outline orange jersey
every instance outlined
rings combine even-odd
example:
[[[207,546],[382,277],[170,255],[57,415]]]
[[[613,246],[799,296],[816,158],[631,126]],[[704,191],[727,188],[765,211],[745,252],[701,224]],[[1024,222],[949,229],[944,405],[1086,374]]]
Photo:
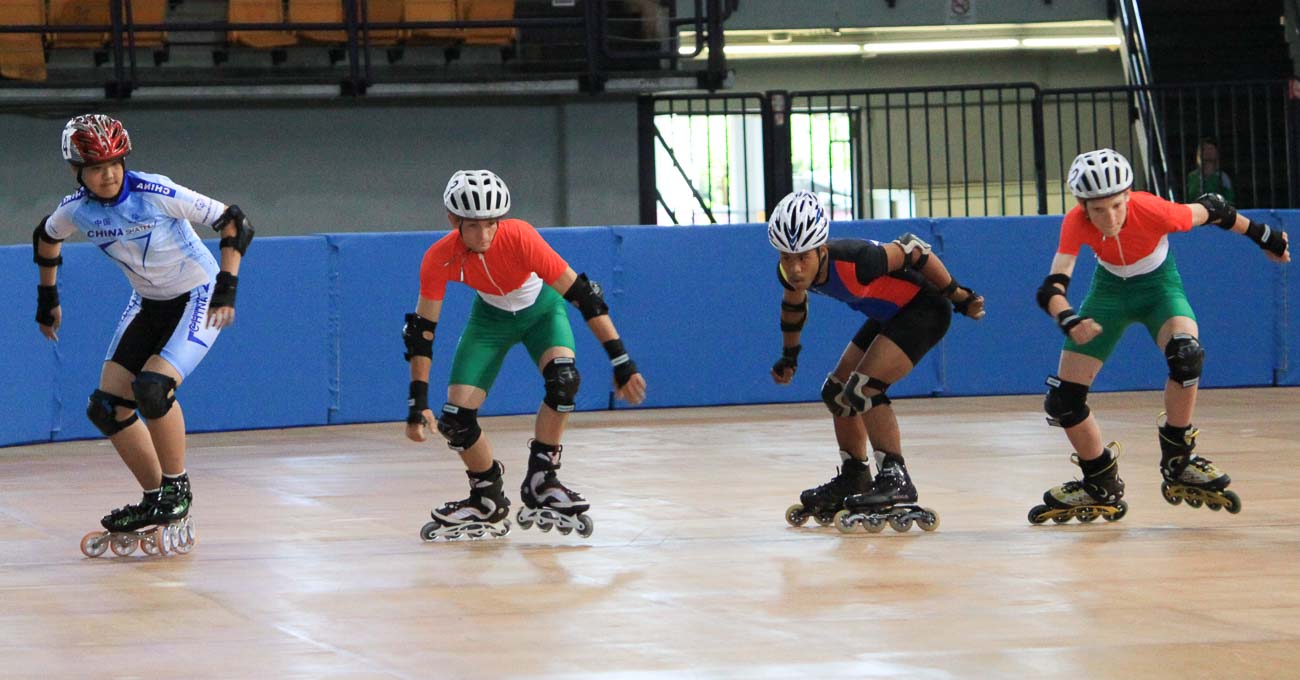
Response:
[[[568,264],[541,236],[536,229],[521,219],[503,219],[498,222],[498,230],[486,253],[473,253],[462,242],[458,231],[453,230],[435,243],[426,251],[421,264],[421,297],[432,300],[444,300],[447,281],[458,281],[476,290],[486,302],[507,311],[518,311],[534,303],[542,283],[552,284],[567,270]]]
[[[1101,264],[1113,273],[1122,276],[1133,276],[1153,271],[1166,259],[1168,248],[1167,234],[1189,230],[1193,227],[1192,212],[1187,205],[1171,202],[1149,193],[1133,191],[1129,199],[1126,220],[1117,237],[1107,238],[1091,223],[1083,206],[1077,205],[1066,214],[1062,225],[1057,253],[1077,255],[1085,243],[1093,250]]]

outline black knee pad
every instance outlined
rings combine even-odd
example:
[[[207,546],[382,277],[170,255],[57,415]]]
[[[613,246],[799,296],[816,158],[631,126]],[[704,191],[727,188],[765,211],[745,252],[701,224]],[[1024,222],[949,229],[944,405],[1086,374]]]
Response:
[[[138,417],[134,411],[137,406],[136,402],[96,389],[89,397],[86,413],[88,418],[104,436],[111,436],[119,432],[137,421]],[[115,407],[119,406],[129,408],[133,411],[129,417],[119,422],[116,418]]]
[[[1089,386],[1060,379],[1058,376],[1049,376],[1045,383],[1050,386],[1043,405],[1048,416],[1047,420],[1050,425],[1067,428],[1080,424],[1090,415],[1090,409],[1086,404]]]
[[[884,394],[891,384],[859,372],[853,372],[844,387],[845,400],[855,411],[864,412],[875,404],[874,397]],[[863,391],[868,389],[875,390],[880,394],[867,397]]]
[[[580,384],[580,376],[573,357],[556,357],[546,364],[542,371],[545,387],[544,403],[556,411],[561,413],[574,411],[575,405],[575,400]]]
[[[145,371],[138,374],[132,385],[133,390],[140,414],[145,418],[150,420],[160,418],[170,410],[175,401],[173,391],[176,386],[176,381],[168,376],[158,373]]]
[[[857,415],[858,411],[852,408],[845,397],[844,383],[837,379],[833,373],[828,375],[822,386],[821,397],[831,414],[836,417],[844,417]]]
[[[1204,351],[1196,337],[1185,333],[1174,333],[1164,349],[1169,371],[1169,378],[1186,388],[1197,384],[1202,372]]]
[[[879,393],[871,398],[871,404],[873,408],[891,404],[892,400],[883,392]]]
[[[483,432],[477,422],[477,409],[471,409],[460,407],[450,403],[445,403],[437,423],[437,428],[440,434],[447,440],[449,448],[458,452],[467,450],[477,442]]]

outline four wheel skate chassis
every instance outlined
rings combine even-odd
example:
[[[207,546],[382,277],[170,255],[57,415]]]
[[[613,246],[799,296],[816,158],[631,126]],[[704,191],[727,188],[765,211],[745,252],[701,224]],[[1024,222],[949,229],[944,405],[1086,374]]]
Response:
[[[516,512],[515,521],[519,527],[526,530],[535,527],[544,533],[550,532],[553,528],[563,535],[568,535],[576,531],[581,538],[589,538],[594,530],[594,522],[587,514],[568,515],[549,508],[532,508],[522,507]],[[419,532],[423,541],[433,541],[438,539],[455,540],[463,538],[476,539],[487,537],[498,538],[507,535],[512,527],[509,518],[499,523],[474,522],[458,525],[444,525],[436,520],[426,523]]]
[[[111,532],[103,530],[90,532],[83,537],[79,548],[87,558],[97,558],[110,549],[114,555],[123,557],[131,555],[139,548],[146,556],[165,556],[171,554],[188,554],[195,545],[195,533],[194,524],[190,516],[178,521],[130,532]]]

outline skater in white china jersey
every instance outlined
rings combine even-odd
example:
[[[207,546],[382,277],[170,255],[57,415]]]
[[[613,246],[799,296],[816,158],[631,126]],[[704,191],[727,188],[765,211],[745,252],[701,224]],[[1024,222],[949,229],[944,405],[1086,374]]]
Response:
[[[139,544],[148,552],[188,551],[193,542],[193,529],[188,517],[192,496],[185,466],[185,422],[175,391],[205,356],[222,329],[232,324],[240,264],[254,231],[239,207],[222,203],[177,184],[165,176],[126,170],[125,158],[131,151],[131,139],[121,122],[105,115],[93,114],[74,117],[63,127],[62,152],[81,188],[64,200],[33,232],[34,259],[40,270],[36,319],[44,336],[56,342],[63,318],[57,288],[62,241],[79,231],[122,269],[134,289],[106,351],[99,386],[89,397],[86,416],[109,439],[144,490],[142,501],[113,510],[100,521],[105,531],[88,534],[82,542],[82,552],[94,558],[111,545],[115,553],[128,554]],[[221,262],[217,262],[194,229],[200,225],[221,233]]]

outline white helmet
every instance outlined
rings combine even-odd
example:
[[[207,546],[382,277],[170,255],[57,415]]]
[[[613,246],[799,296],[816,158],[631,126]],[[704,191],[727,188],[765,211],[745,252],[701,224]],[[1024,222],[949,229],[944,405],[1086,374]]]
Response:
[[[778,250],[787,253],[802,253],[816,248],[827,243],[829,228],[829,221],[820,200],[815,194],[805,191],[798,191],[790,194],[781,200],[773,210],[769,223],[768,234],[772,246]]]
[[[494,219],[505,215],[511,207],[511,203],[509,191],[502,179],[489,170],[461,170],[454,173],[447,184],[443,197],[445,207],[452,213],[463,218],[472,219]]]
[[[1088,199],[1106,197],[1120,193],[1132,186],[1134,176],[1130,162],[1114,149],[1104,148],[1079,154],[1072,162],[1068,175],[1068,185],[1075,198]]]

